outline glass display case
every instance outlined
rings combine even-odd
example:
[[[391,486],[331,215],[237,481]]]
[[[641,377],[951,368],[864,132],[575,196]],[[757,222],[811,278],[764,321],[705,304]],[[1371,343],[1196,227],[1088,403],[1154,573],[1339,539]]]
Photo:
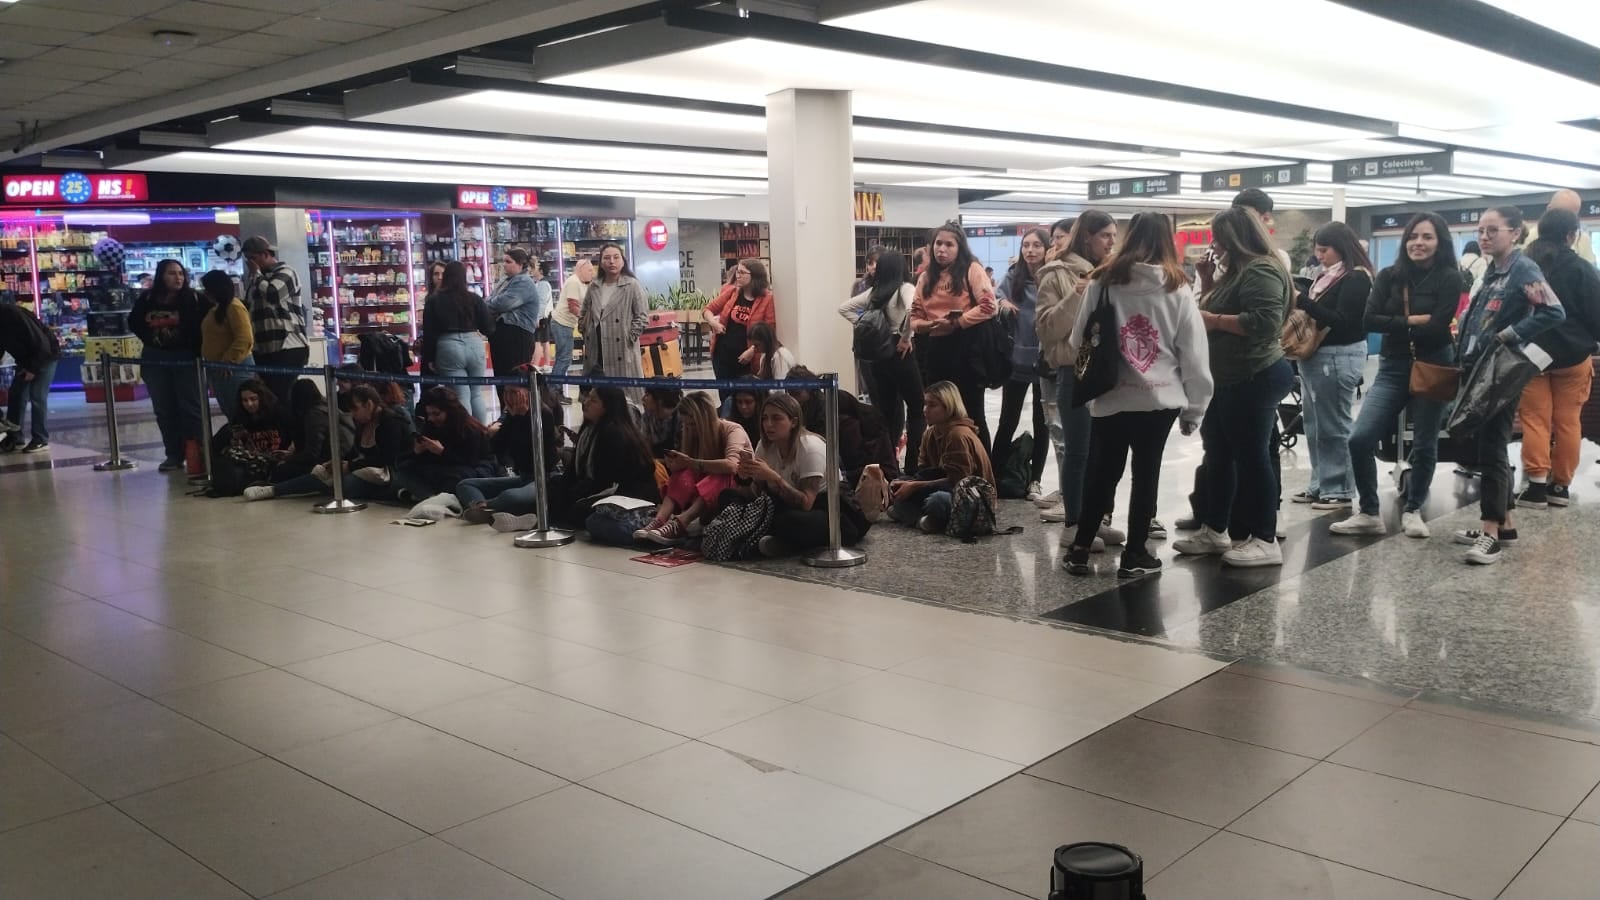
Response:
[[[354,360],[362,333],[389,332],[413,342],[417,336],[419,309],[418,259],[423,250],[421,235],[413,229],[412,217],[391,215],[365,218],[354,214],[321,214],[321,227],[308,236],[315,325],[340,346],[341,358]]]
[[[507,249],[516,247],[526,250],[533,259],[544,262],[547,270],[547,279],[556,287],[562,270],[558,236],[559,219],[512,217],[494,217],[486,220],[491,241],[485,269],[488,280],[485,286],[485,293],[492,292],[504,275],[501,262]],[[536,271],[529,271],[530,276],[538,278]]]
[[[572,271],[579,258],[589,258],[597,255],[606,243],[616,243],[622,246],[627,257],[631,260],[633,256],[631,242],[632,222],[628,219],[594,219],[575,218],[561,220],[563,273]]]

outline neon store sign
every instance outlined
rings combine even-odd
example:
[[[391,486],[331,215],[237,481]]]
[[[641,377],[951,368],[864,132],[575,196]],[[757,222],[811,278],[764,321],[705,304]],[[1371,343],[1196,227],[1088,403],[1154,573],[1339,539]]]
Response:
[[[45,205],[61,203],[79,205],[92,203],[143,202],[149,199],[146,175],[119,173],[115,174],[69,172],[58,175],[7,175],[2,178],[5,203],[12,204]]]
[[[461,209],[482,210],[501,212],[531,212],[538,210],[538,198],[536,189],[526,188],[510,188],[498,186],[457,186],[457,207]]]

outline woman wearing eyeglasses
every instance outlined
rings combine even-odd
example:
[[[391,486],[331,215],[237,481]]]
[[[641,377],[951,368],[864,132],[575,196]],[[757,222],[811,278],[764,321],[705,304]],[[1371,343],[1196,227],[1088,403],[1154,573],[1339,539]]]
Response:
[[[1470,372],[1474,364],[1497,344],[1524,346],[1563,321],[1566,313],[1538,266],[1518,249],[1526,234],[1522,210],[1514,206],[1495,206],[1481,215],[1478,233],[1480,247],[1491,262],[1479,288],[1459,322],[1457,345],[1463,371]],[[1464,559],[1468,564],[1489,565],[1500,562],[1502,545],[1518,538],[1510,516],[1512,485],[1507,451],[1517,407],[1513,402],[1481,425],[1475,436],[1481,475],[1480,502],[1481,528],[1457,532],[1454,541],[1471,546]]]
[[[732,280],[705,309],[703,315],[712,332],[711,353],[714,374],[717,379],[734,380],[749,371],[740,359],[750,347],[750,331],[756,324],[764,322],[775,329],[776,319],[774,298],[770,290],[766,267],[757,259],[744,259],[735,266]],[[731,396],[732,391],[720,391],[720,399],[725,400]]]

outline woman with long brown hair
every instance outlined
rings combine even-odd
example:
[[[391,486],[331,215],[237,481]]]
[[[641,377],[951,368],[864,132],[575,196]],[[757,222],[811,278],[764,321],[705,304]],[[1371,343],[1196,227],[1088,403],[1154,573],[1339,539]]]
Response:
[[[966,331],[993,317],[997,309],[992,282],[971,251],[962,228],[952,221],[935,230],[931,239],[932,253],[927,268],[919,275],[909,320],[913,331],[927,346],[927,381],[947,380],[957,385],[965,405],[987,447],[991,439],[984,410],[985,387],[973,365],[964,336]]]
[[[423,372],[452,377],[483,377],[487,371],[486,337],[494,332],[495,325],[490,311],[482,298],[467,287],[466,268],[460,261],[452,261],[445,266],[440,288],[426,297],[422,317],[422,344],[421,363]],[[488,406],[483,388],[462,385],[453,388],[463,407],[468,408],[479,423],[486,422]]]
[[[742,358],[749,345],[750,330],[759,322],[776,327],[775,300],[770,288],[767,268],[758,259],[743,259],[733,268],[733,279],[705,308],[703,316],[711,331],[711,357],[714,374],[717,379],[730,380],[747,373]],[[724,389],[718,393],[724,402],[732,393]]]
[[[708,524],[719,510],[721,493],[734,487],[734,477],[741,455],[753,449],[743,428],[735,423],[719,419],[716,408],[706,393],[695,393],[685,396],[678,408],[680,431],[678,447],[666,453],[665,465],[671,475],[653,522],[633,534],[635,539],[669,546],[680,543],[690,535],[695,525]]]
[[[1045,412],[1039,376],[1040,342],[1036,329],[1038,274],[1045,262],[1050,237],[1041,227],[1027,230],[1022,237],[1019,256],[1005,276],[1000,293],[1003,305],[1008,305],[1017,315],[1012,357],[1011,377],[1002,389],[1002,406],[992,454],[996,475],[1004,480],[1003,473],[1012,448],[1011,444],[1031,388],[1032,396],[1032,452],[1024,494],[1026,500],[1035,501],[1042,496],[1040,484],[1050,445],[1047,440]]]
[[[1184,434],[1192,434],[1199,426],[1213,392],[1208,346],[1193,293],[1176,251],[1171,225],[1165,214],[1143,213],[1132,218],[1125,243],[1112,259],[1094,272],[1089,286],[1096,303],[1106,303],[1112,308],[1119,342],[1101,344],[1097,351],[1116,353],[1117,379],[1113,388],[1086,404],[1092,419],[1090,462],[1082,517],[1065,564],[1070,573],[1089,574],[1089,556],[1102,520],[1121,479],[1131,450],[1133,482],[1129,505],[1129,534],[1118,566],[1118,577],[1131,578],[1159,572],[1162,563],[1147,550],[1150,522],[1156,504],[1162,455],[1175,420]],[[1073,350],[1082,347],[1089,316],[1080,316],[1070,339]]]
[[[165,472],[185,467],[187,441],[200,441],[202,428],[198,385],[193,362],[202,350],[202,321],[206,307],[199,295],[189,284],[188,273],[177,259],[165,259],[158,261],[152,287],[139,294],[128,316],[128,329],[143,342],[142,358],[150,363],[141,367],[164,447],[164,459],[158,470]]]

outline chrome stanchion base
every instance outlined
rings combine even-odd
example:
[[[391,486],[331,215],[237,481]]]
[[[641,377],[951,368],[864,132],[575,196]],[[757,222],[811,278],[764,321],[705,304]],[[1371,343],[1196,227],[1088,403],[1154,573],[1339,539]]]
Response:
[[[345,499],[347,500],[331,500],[312,506],[311,511],[317,514],[330,514],[351,513],[361,511],[367,508],[367,503]]]
[[[188,496],[205,496],[211,491],[211,483],[207,480],[202,479],[198,481],[190,480],[188,484],[189,490],[186,492]]]
[[[514,540],[514,546],[518,548],[544,548],[562,546],[572,543],[575,539],[575,534],[570,531],[555,529],[539,529],[517,536]]]
[[[109,461],[98,463],[93,466],[93,470],[98,472],[130,470],[136,468],[136,462],[129,460],[121,460],[117,461]]]
[[[867,553],[861,549],[842,547],[837,550],[822,548],[804,554],[800,559],[805,565],[820,568],[847,568],[864,564],[867,560]]]

